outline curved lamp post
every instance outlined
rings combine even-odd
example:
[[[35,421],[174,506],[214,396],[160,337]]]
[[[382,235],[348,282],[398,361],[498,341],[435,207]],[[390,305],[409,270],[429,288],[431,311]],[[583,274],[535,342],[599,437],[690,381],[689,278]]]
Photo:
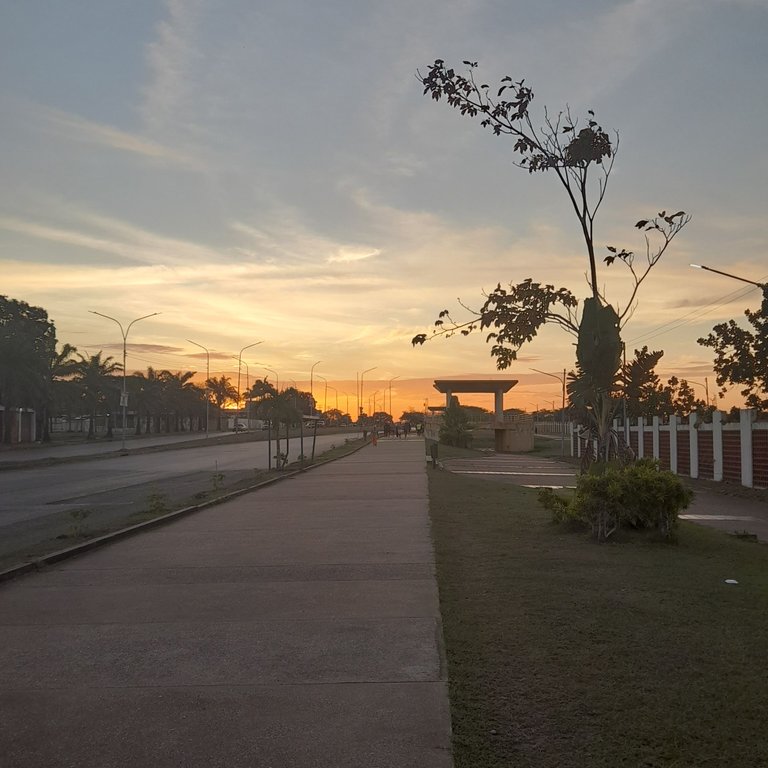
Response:
[[[765,290],[768,286],[768,283],[762,283],[738,276],[716,269],[706,266],[691,263],[689,266],[726,276],[739,281],[748,283],[761,288]]]
[[[122,415],[122,433],[121,450],[125,451],[125,437],[127,413],[126,413],[128,397],[126,387],[126,372],[127,340],[128,334],[132,325],[144,319],[162,314],[156,312],[137,318],[130,322],[125,330],[119,321],[112,317],[96,311],[89,310],[90,313],[97,315],[110,320],[116,323],[120,329],[123,340],[123,375],[121,399]]]
[[[708,408],[710,405],[709,397],[708,380],[706,376],[703,384],[699,382],[693,381],[689,379],[685,380],[690,384],[692,384],[704,388],[705,392],[705,401]]]
[[[208,382],[210,379],[210,353],[208,349],[202,345],[186,338],[187,342],[199,347],[206,352],[206,381],[205,385],[206,407],[206,438],[209,438],[209,408],[210,392]]]
[[[566,390],[566,369],[564,369],[562,375],[543,371],[533,368],[529,369],[541,374],[549,376],[554,378],[561,382],[562,386],[562,400],[561,423],[561,455],[565,456],[565,412]]]
[[[324,393],[323,408],[323,414],[327,412],[327,396],[328,384],[327,379],[323,376],[317,373],[317,377],[323,380],[325,385]]]
[[[310,377],[310,381],[311,415],[314,415],[315,410],[315,406],[313,394],[313,386],[314,368],[319,364],[323,362],[322,360],[318,360],[311,366]]]
[[[335,408],[338,412],[338,391],[335,387],[327,385],[329,389],[331,389],[335,394]]]
[[[238,357],[238,379],[237,390],[238,398],[237,402],[238,408],[238,416],[240,409],[240,373],[242,358],[242,354],[245,350],[257,345],[262,344],[264,341],[258,341],[251,344],[244,346],[240,351]]]
[[[394,421],[394,417],[392,403],[392,382],[400,378],[400,376],[395,376],[389,380],[388,384],[390,405],[390,415]],[[384,407],[385,412],[386,410],[386,392],[385,390]]]
[[[363,382],[365,373],[376,370],[377,366],[375,366],[370,368],[363,371],[360,375],[359,393],[358,406],[358,419],[362,412],[362,405],[364,401],[363,396]]]
[[[276,393],[279,394],[279,376],[277,372],[273,369],[267,366],[262,363],[260,363],[265,370],[275,375],[276,383]]]

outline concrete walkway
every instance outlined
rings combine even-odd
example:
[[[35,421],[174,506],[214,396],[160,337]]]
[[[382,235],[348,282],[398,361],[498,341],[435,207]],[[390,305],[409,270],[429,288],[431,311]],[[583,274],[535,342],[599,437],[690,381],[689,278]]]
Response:
[[[423,440],[381,440],[353,456],[0,587],[0,761],[5,768],[96,767],[272,768],[343,767],[449,768],[452,764],[447,689],[441,651],[441,628],[429,523]]]

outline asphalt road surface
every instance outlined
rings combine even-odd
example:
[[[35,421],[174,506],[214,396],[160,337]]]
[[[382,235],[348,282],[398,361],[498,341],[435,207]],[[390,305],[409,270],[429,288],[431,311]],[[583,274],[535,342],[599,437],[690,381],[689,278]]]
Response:
[[[120,503],[117,495],[121,489],[148,484],[172,477],[200,473],[211,476],[215,473],[268,468],[269,451],[267,441],[216,445],[203,445],[182,449],[171,449],[155,453],[108,457],[99,459],[85,458],[47,467],[7,469],[0,472],[0,535],[4,526],[45,516],[81,506],[83,498],[112,491],[112,497],[104,502],[114,506]],[[352,439],[359,437],[358,432],[318,436],[315,448],[316,455],[335,446],[342,445],[347,438]],[[297,460],[300,450],[299,438],[291,438],[289,460]],[[312,446],[312,437],[304,437],[304,453],[309,456]],[[273,457],[277,446],[272,440],[271,450]],[[285,441],[281,440],[281,450],[285,450]]]

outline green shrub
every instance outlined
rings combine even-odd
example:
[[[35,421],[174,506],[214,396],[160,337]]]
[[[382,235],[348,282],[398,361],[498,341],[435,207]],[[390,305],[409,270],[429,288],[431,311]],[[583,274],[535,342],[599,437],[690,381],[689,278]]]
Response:
[[[445,410],[439,430],[438,438],[439,442],[451,446],[462,448],[468,448],[472,439],[472,433],[469,427],[469,419],[465,410],[457,404],[455,397],[449,407]]]
[[[693,494],[676,475],[668,471],[661,471],[656,461],[643,459],[625,467],[610,465],[593,465],[591,471],[578,477],[576,490],[570,502],[548,489],[542,489],[539,494],[539,502],[552,513],[553,521],[559,523],[577,520],[589,526],[597,541],[604,542],[622,525],[638,529],[655,529],[665,541],[675,541],[679,513],[690,504]]]
[[[636,528],[655,528],[665,540],[673,540],[676,536],[679,512],[688,507],[693,497],[692,491],[675,475],[668,471],[661,471],[656,460],[642,459],[624,469],[625,496],[622,500],[624,508],[624,522]]]
[[[552,522],[558,524],[577,521],[573,513],[573,507],[569,500],[559,495],[552,488],[541,488],[538,492],[538,499],[541,505],[552,513]]]

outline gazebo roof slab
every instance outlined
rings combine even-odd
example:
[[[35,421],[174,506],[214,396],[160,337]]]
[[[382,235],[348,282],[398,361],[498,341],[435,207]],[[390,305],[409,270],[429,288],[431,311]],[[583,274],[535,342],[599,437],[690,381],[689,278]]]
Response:
[[[506,379],[460,379],[456,380],[435,380],[433,387],[443,394],[452,393],[487,393],[492,394],[499,393],[506,393],[518,383],[518,380]]]

